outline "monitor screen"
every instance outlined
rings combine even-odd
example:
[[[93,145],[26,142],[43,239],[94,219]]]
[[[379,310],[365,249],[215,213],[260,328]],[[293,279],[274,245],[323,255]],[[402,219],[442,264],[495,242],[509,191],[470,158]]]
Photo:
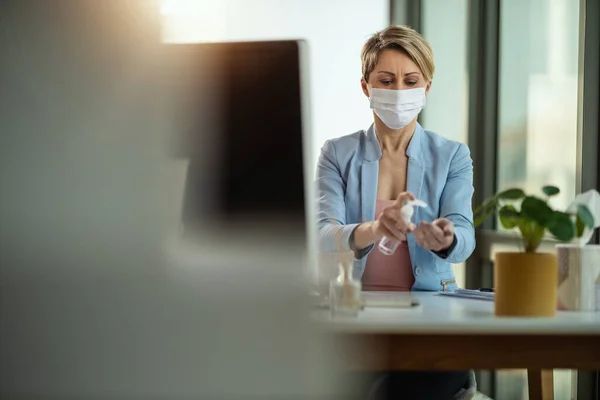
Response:
[[[285,222],[294,225],[295,229],[302,228],[305,220],[302,97],[301,88],[301,49],[298,41],[271,41],[265,42],[205,43],[199,44],[170,44],[178,59],[186,63],[185,73],[178,78],[191,99],[187,107],[189,122],[176,142],[178,155],[189,159],[183,206],[183,223],[187,229],[211,222],[227,225],[231,222],[248,220],[270,222]]]

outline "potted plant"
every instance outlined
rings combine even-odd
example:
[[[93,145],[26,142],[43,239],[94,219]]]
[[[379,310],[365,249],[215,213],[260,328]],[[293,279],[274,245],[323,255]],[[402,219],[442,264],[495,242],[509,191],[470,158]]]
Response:
[[[517,230],[522,238],[523,252],[498,252],[495,256],[494,272],[495,290],[495,314],[499,316],[553,316],[556,310],[557,300],[558,274],[557,258],[555,254],[536,252],[544,236],[548,232],[561,242],[569,242],[582,235],[586,227],[594,228],[594,218],[586,205],[579,205],[573,213],[554,210],[548,203],[551,197],[559,194],[559,188],[552,186],[543,186],[544,198],[525,194],[523,190],[516,188],[501,191],[474,210],[474,227],[480,226],[487,217],[493,215],[498,216],[500,223],[504,228]]]

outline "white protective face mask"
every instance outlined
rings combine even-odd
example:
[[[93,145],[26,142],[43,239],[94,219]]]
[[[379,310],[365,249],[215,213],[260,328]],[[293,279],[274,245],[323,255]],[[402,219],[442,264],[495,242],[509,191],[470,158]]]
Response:
[[[371,88],[370,107],[382,121],[385,125],[392,129],[399,129],[409,124],[420,112],[426,103],[426,96],[425,87],[420,88],[401,90],[383,89]]]

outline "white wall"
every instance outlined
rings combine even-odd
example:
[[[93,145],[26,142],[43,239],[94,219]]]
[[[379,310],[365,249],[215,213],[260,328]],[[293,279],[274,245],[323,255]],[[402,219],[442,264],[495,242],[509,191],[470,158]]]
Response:
[[[389,6],[387,0],[230,0],[224,1],[196,0],[163,0],[165,19],[163,37],[166,42],[190,42],[227,40],[306,39],[309,48],[311,117],[312,122],[314,162],[325,140],[367,128],[373,120],[368,101],[360,89],[361,66],[360,53],[362,46],[370,34],[385,27],[389,19]]]

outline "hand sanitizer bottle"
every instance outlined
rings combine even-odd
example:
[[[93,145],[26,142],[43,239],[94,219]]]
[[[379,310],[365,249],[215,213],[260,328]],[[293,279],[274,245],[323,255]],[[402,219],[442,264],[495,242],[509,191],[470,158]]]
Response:
[[[410,224],[412,217],[414,213],[414,207],[421,207],[426,208],[427,204],[420,200],[409,200],[401,209],[401,214],[407,224]],[[380,241],[378,247],[381,252],[386,255],[392,255],[395,251],[399,243],[390,239],[384,236]]]
[[[339,274],[337,278],[330,281],[330,310],[332,316],[357,316],[361,306],[361,281],[353,278],[352,272],[354,253],[348,254],[340,254],[339,270]]]

